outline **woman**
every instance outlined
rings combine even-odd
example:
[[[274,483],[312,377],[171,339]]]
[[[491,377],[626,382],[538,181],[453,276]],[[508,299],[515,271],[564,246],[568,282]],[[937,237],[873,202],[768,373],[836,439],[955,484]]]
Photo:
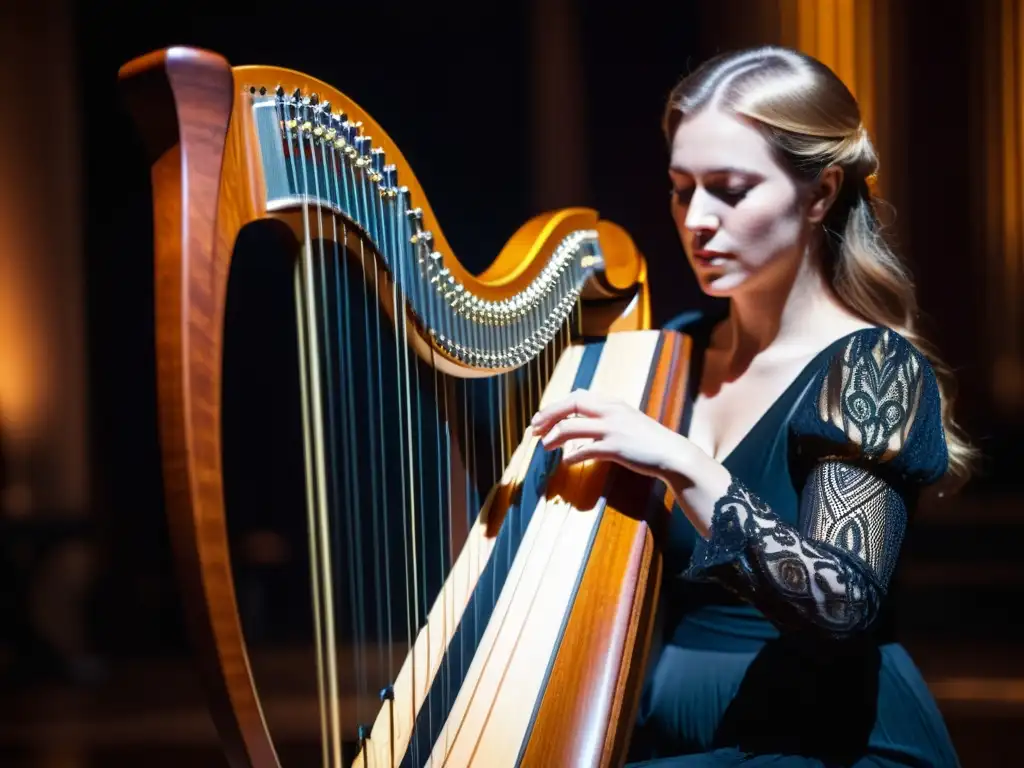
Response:
[[[878,163],[854,97],[825,65],[792,50],[768,47],[713,58],[684,80],[671,95],[664,124],[671,151],[672,213],[695,276],[706,295],[723,299],[724,312],[683,316],[673,326],[693,337],[697,370],[681,435],[615,400],[581,390],[539,412],[532,423],[548,449],[562,448],[567,462],[609,460],[662,480],[677,499],[664,541],[667,573],[658,635],[633,741],[633,759],[651,759],[657,765],[954,766],[958,760],[935,702],[909,656],[892,637],[890,582],[919,492],[944,477],[964,479],[972,453],[952,421],[944,370],[914,332],[915,300],[907,274],[879,235],[868,185]]]

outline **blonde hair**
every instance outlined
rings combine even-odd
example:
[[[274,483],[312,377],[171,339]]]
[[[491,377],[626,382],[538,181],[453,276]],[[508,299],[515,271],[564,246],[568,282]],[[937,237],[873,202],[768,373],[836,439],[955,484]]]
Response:
[[[836,295],[848,308],[866,320],[899,332],[929,360],[936,374],[942,401],[941,414],[949,455],[949,474],[962,482],[969,476],[975,453],[953,418],[955,381],[949,369],[916,328],[918,306],[910,272],[883,237],[868,182],[877,172],[878,159],[854,96],[832,70],[814,58],[789,48],[768,46],[715,56],[686,77],[671,91],[664,117],[664,132],[670,145],[682,119],[712,105],[751,118],[795,177],[810,181],[818,177],[824,169],[835,164],[843,169],[843,185],[824,222],[826,275]]]

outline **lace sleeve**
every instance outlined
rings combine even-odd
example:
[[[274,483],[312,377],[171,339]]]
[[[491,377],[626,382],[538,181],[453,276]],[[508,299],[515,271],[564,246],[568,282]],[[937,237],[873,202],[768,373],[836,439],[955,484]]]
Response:
[[[688,576],[716,580],[756,606],[780,628],[812,628],[840,638],[865,629],[873,623],[896,565],[908,519],[905,490],[932,480],[947,461],[941,431],[937,390],[926,363],[906,341],[886,331],[872,345],[856,337],[827,371],[812,412],[820,427],[815,436],[820,439],[833,429],[830,449],[814,464],[802,489],[799,528],[786,524],[735,476],[726,494],[714,507],[709,537],[694,555]]]

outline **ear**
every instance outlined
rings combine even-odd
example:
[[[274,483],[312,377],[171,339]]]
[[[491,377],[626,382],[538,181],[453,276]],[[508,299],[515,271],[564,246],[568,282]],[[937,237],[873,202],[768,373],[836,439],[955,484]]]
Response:
[[[812,223],[817,224],[822,222],[835,201],[843,182],[844,174],[843,169],[835,164],[823,170],[819,177],[812,187],[808,212],[808,218]]]

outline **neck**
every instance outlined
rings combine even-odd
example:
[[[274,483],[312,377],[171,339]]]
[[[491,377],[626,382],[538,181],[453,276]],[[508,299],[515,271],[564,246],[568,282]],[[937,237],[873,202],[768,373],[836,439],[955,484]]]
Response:
[[[732,298],[727,325],[729,356],[737,364],[743,366],[768,347],[803,347],[813,342],[820,334],[819,324],[829,310],[836,310],[836,302],[831,289],[812,254],[807,252],[794,270],[763,288],[755,288]]]

